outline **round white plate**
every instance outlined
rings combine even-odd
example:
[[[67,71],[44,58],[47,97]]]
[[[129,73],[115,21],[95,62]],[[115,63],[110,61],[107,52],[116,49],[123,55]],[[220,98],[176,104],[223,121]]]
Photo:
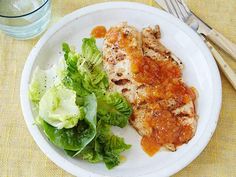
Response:
[[[211,138],[216,127],[221,105],[221,82],[218,70],[215,61],[203,41],[189,27],[170,15],[156,8],[136,3],[115,2],[117,3],[104,3],[91,6],[80,9],[68,15],[44,34],[37,44],[32,50],[27,60],[23,71],[21,83],[21,104],[25,120],[29,130],[35,141],[44,153],[54,162],[63,169],[72,174],[81,177],[102,177],[106,176],[119,177],[137,177],[141,176],[145,177],[168,176],[173,174],[185,167],[199,155]],[[92,28],[98,25],[105,25],[108,29],[111,25],[115,25],[126,20],[130,25],[134,25],[139,29],[152,25],[160,24],[162,35],[162,42],[177,56],[183,61],[185,67],[183,73],[185,81],[190,85],[195,87],[198,91],[199,95],[196,106],[199,117],[197,131],[195,135],[189,143],[178,148],[177,152],[172,152],[164,151],[157,153],[153,158],[144,153],[140,145],[140,138],[133,128],[128,125],[122,132],[118,127],[115,131],[120,135],[124,137],[128,143],[132,144],[132,149],[124,153],[127,159],[124,163],[111,170],[107,170],[104,164],[91,164],[84,161],[66,156],[63,151],[51,144],[37,126],[33,125],[34,121],[34,117],[30,101],[28,97],[28,87],[31,79],[32,73],[38,64],[41,68],[48,68],[62,56],[61,49],[61,45],[64,41],[76,46],[79,51],[82,38],[88,37]],[[98,43],[101,48],[101,40]]]

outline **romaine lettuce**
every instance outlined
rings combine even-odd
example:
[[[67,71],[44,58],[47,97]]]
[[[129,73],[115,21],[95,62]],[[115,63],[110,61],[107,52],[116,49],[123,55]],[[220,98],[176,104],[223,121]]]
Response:
[[[117,126],[121,127],[121,128],[127,125],[128,121],[129,118],[132,113],[132,110],[131,106],[128,102],[121,94],[117,93],[106,93],[106,94],[98,98],[98,114],[99,118],[103,120],[106,123],[110,125]]]
[[[102,54],[98,49],[96,45],[96,40],[93,38],[85,38],[83,39],[82,50],[82,55],[85,59],[86,62],[87,60],[87,64],[90,64],[88,68],[88,69],[92,69],[91,70],[96,66],[100,65],[102,62]]]
[[[111,125],[108,125],[101,120],[98,122],[97,129],[97,134],[95,139],[82,151],[77,156],[92,163],[97,162],[98,162],[102,160],[104,161],[108,169],[111,169],[116,166],[119,165],[121,160],[120,153],[126,150],[130,149],[131,145],[125,144],[124,139],[115,135],[111,132]]]
[[[63,81],[64,85],[71,89],[75,90],[78,96],[85,96],[89,94],[94,93],[97,95],[105,93],[107,88],[108,88],[108,80],[107,75],[103,69],[102,68],[102,57],[101,53],[97,48],[95,39],[91,38],[86,38],[83,40],[82,49],[82,53],[81,55],[76,53],[75,51],[70,48],[68,44],[64,43],[63,44],[63,48],[65,60],[68,66],[67,69],[67,74]]]
[[[83,77],[77,68],[77,64],[80,57],[73,49],[71,49],[67,43],[63,43],[62,48],[64,52],[64,58],[67,65],[66,73],[65,76],[62,81],[65,86],[70,89],[74,90],[78,96],[85,96],[90,94],[90,92],[89,92],[83,88],[83,83],[82,85],[83,79]]]

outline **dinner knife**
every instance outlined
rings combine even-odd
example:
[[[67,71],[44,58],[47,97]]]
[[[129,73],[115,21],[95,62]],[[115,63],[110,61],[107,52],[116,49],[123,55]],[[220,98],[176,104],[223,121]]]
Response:
[[[163,9],[180,18],[182,18],[178,16],[178,13],[182,13],[184,15],[184,19],[182,19],[185,23],[190,24],[196,23],[195,24],[197,27],[197,32],[205,36],[213,42],[220,47],[226,52],[230,55],[236,60],[236,44],[235,44],[225,37],[220,33],[216,30],[212,28],[203,21],[190,10],[189,9],[183,1],[184,0],[155,0]],[[174,6],[172,5],[180,7],[180,11],[179,9],[171,8]]]
[[[221,69],[236,91],[236,74],[233,70],[224,60],[214,47],[205,39],[205,35],[201,32],[205,30],[203,29],[211,28],[206,24],[195,16],[188,8],[183,1],[184,0],[156,0],[156,1],[163,9],[179,18],[190,26],[193,30],[197,32],[206,44],[210,50],[218,64]],[[174,5],[178,5],[177,8],[170,8],[174,6]],[[191,12],[191,17],[189,17],[189,13]],[[180,2],[182,4],[181,5],[176,3]],[[189,20],[187,19],[192,18],[193,20]],[[197,20],[195,20],[193,19],[197,18]],[[167,4],[170,3],[172,4]],[[200,31],[199,29],[200,27]]]

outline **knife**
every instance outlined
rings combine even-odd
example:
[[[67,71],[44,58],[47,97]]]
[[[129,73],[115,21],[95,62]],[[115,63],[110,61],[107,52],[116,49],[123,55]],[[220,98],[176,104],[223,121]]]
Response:
[[[235,90],[236,90],[236,74],[232,68],[226,63],[222,57],[217,51],[205,38],[213,29],[212,29],[200,19],[193,13],[191,12],[183,1],[184,0],[156,0],[156,1],[163,9],[172,14],[189,25],[194,31],[196,31],[206,44],[210,50],[218,64],[218,65],[221,69]]]
[[[185,3],[181,0],[155,0],[164,10],[169,12],[177,17],[182,19],[183,21],[189,25],[191,24],[195,24],[198,33],[203,35],[209,39],[224,50],[226,52],[230,55],[236,60],[236,44],[235,44],[229,40],[220,33],[208,25],[198,17],[190,10],[188,8]],[[180,8],[173,8],[173,6],[176,6]],[[183,18],[181,17],[184,16]]]

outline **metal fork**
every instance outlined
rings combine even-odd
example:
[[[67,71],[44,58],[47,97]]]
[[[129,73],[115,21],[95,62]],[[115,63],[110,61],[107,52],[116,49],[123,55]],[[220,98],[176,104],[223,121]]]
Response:
[[[197,23],[193,23],[195,22],[191,19],[191,14],[193,14],[187,7],[184,1],[182,0],[164,0],[166,3],[167,7],[172,14],[173,14],[181,20],[186,23],[196,32],[197,32],[198,28],[199,27]],[[210,50],[218,64],[221,69],[230,82],[236,91],[236,74],[230,66],[226,63],[222,57],[214,47],[206,40],[205,36],[199,33],[198,33],[202,40],[203,40]],[[176,2],[178,1],[179,3]],[[181,3],[181,7],[180,5]]]
[[[194,14],[193,12],[189,10],[189,9],[183,0],[164,0],[170,12],[181,20],[189,25],[194,21],[191,18],[192,14]],[[201,21],[202,22],[206,25],[208,26],[205,22]]]
[[[176,16],[183,21],[186,22],[186,21],[191,14],[188,9],[189,8],[184,8],[182,9],[178,3],[177,4],[175,0],[174,1],[172,0],[164,0],[167,6],[167,7],[172,14]],[[180,3],[183,4],[182,0],[176,0]],[[178,9],[176,8],[177,6],[178,8]]]

